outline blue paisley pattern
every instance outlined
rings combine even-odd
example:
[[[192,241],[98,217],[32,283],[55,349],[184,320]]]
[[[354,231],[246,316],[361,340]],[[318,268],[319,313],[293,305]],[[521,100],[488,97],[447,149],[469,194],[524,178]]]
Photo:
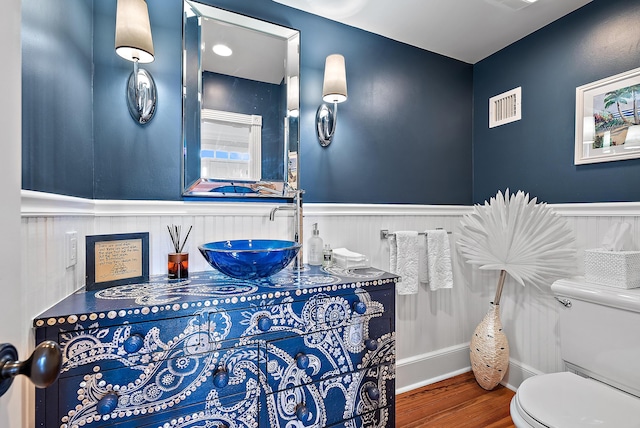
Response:
[[[61,403],[57,426],[63,428],[115,426],[120,427],[196,428],[323,427],[338,424],[345,427],[392,427],[394,422],[393,411],[395,380],[395,349],[393,290],[392,286],[368,291],[363,288],[349,289],[341,294],[320,291],[301,300],[289,295],[280,299],[254,301],[237,310],[227,311],[211,307],[201,308],[189,316],[157,321],[110,326],[102,326],[97,322],[58,333],[58,337],[63,353],[62,377],[58,382],[59,395],[66,398]],[[188,290],[190,294],[224,293],[225,285],[191,288],[183,281],[157,288],[151,284],[143,290],[127,286],[98,291],[100,299],[131,299],[144,304],[166,302],[179,290]],[[278,287],[291,284],[286,271],[267,286]],[[256,282],[236,283],[243,293],[252,293]],[[334,282],[334,276],[325,273],[319,282],[325,285]],[[366,310],[355,311],[354,304],[364,302]],[[311,274],[305,281],[312,283],[317,280]],[[106,398],[110,396],[117,398],[110,405]]]

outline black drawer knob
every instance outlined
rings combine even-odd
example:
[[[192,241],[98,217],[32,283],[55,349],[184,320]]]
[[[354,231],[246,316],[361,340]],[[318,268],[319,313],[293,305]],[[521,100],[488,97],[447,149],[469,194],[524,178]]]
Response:
[[[353,309],[356,313],[361,315],[366,313],[367,307],[365,303],[360,301],[353,303]]]
[[[368,396],[370,400],[374,401],[378,401],[380,397],[380,392],[378,388],[373,386],[369,386],[366,391]]]
[[[309,357],[306,354],[302,353],[298,353],[295,358],[296,360],[296,364],[298,368],[304,370],[308,368],[310,363]]]
[[[215,373],[213,377],[213,381],[214,385],[218,388],[223,388],[227,386],[229,382],[229,375],[226,369],[220,368]]]
[[[143,347],[144,341],[144,337],[140,334],[135,333],[131,335],[125,340],[123,345],[124,349],[127,353],[134,353],[139,351]]]
[[[366,339],[364,343],[367,350],[368,349],[370,351],[375,351],[378,347],[378,342],[374,339]]]
[[[118,402],[118,396],[112,392],[107,394],[98,401],[97,406],[97,412],[101,415],[106,415],[112,413],[116,409]]]
[[[273,324],[273,322],[270,317],[266,316],[263,316],[259,317],[257,321],[258,329],[264,332],[265,332],[269,331]]]

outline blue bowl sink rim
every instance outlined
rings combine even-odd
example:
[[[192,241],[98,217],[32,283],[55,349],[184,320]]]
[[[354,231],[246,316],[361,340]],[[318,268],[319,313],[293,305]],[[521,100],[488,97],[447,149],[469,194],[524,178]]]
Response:
[[[299,249],[302,245],[293,241],[285,240],[257,239],[241,239],[237,240],[229,240],[209,242],[201,245],[198,248],[202,250],[227,253],[250,252],[267,252],[291,250],[298,248]],[[253,243],[253,242],[260,243],[280,243],[286,245],[278,246],[273,246],[266,248],[253,248],[249,247],[245,248],[231,248],[217,247],[230,244]]]
[[[233,278],[244,280],[250,280],[269,277],[281,271],[296,257],[302,247],[299,243],[286,240],[260,239],[245,239],[243,240],[231,240],[211,242],[203,244],[198,247],[207,262],[215,269]]]

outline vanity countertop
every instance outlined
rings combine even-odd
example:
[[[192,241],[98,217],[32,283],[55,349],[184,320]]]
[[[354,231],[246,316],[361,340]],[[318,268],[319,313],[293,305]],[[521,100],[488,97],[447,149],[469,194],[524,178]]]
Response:
[[[257,305],[276,304],[286,301],[306,299],[316,293],[341,294],[341,290],[356,288],[370,288],[400,281],[398,276],[375,268],[349,269],[305,265],[305,269],[299,272],[288,268],[268,278],[250,281],[234,279],[212,270],[190,273],[189,278],[182,280],[168,280],[166,275],[151,276],[149,282],[116,286],[101,290],[87,291],[83,288],[75,292],[34,319],[34,327],[53,327],[68,328],[73,325],[88,326],[104,326],[166,318],[170,312],[172,317],[186,316],[205,308],[209,311],[236,309]]]

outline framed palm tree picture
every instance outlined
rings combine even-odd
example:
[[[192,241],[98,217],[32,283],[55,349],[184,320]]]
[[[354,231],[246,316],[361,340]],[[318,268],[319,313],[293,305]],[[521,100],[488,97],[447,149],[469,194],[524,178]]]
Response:
[[[594,82],[576,88],[576,110],[575,165],[640,158],[640,67],[632,70]]]

